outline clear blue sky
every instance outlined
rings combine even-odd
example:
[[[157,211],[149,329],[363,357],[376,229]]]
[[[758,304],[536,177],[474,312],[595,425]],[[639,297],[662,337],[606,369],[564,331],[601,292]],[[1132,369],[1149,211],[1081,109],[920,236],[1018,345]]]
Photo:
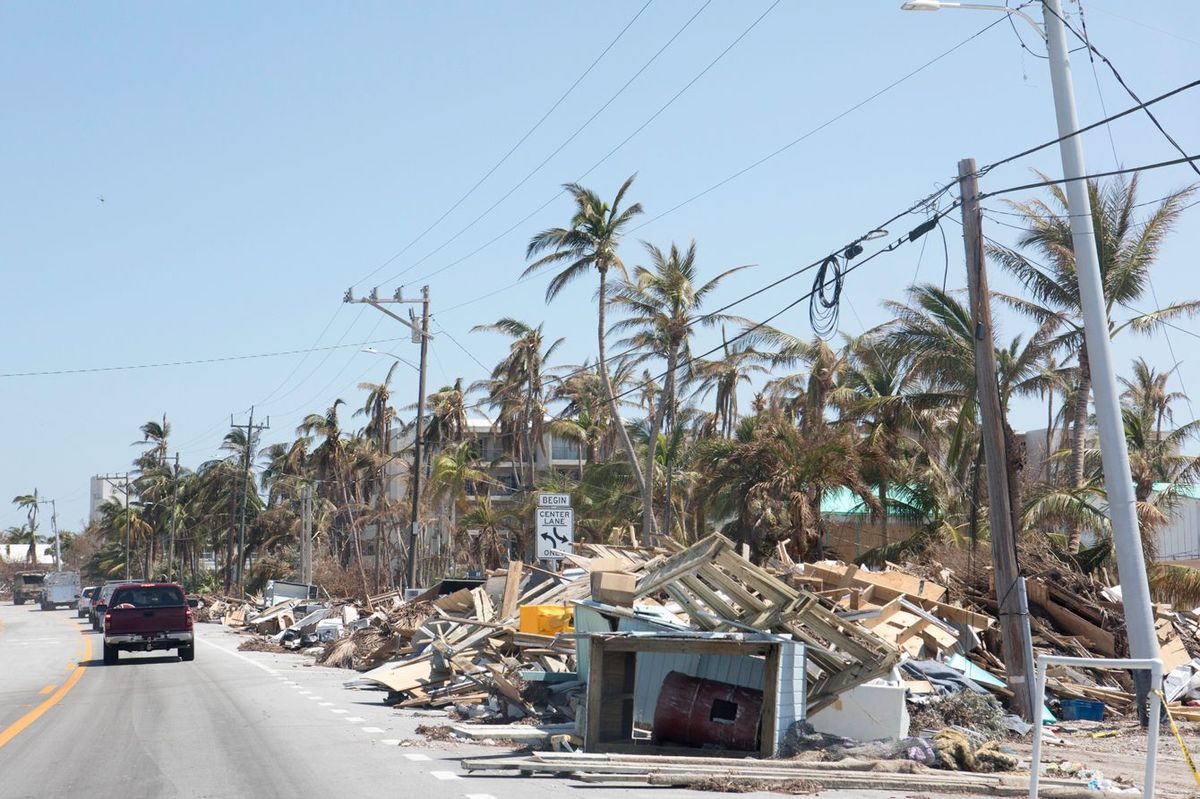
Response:
[[[602,5],[550,2],[4,4],[0,9],[0,175],[0,273],[4,278],[0,373],[64,370],[246,355],[401,336],[405,331],[370,308],[341,304],[342,293],[411,242],[510,149],[642,7],[640,0]],[[987,163],[1055,135],[1046,63],[1021,49],[1011,28],[1002,23],[916,76],[741,177],[635,233],[660,245],[696,238],[704,271],[757,263],[725,285],[718,300],[732,299],[840,246],[951,178],[961,156]],[[547,308],[541,277],[464,308],[455,306],[511,284],[522,269],[524,244],[537,229],[567,221],[564,197],[517,225],[644,123],[768,8],[770,2],[712,2],[638,78],[540,170],[457,239],[437,249],[521,181],[588,119],[702,6],[697,2],[654,0],[594,70],[497,172],[439,226],[358,289],[429,279],[438,328],[430,371],[434,386],[483,371],[450,337],[487,365],[499,359],[503,341],[468,329],[504,315],[545,322],[549,334],[567,336],[562,363],[577,363],[594,352],[593,285],[578,284]],[[639,175],[633,194],[653,217],[808,132],[995,20],[983,12],[903,13],[898,2],[811,3],[785,0],[675,102],[583,180],[607,196],[631,172]],[[380,379],[389,363],[354,346],[317,353],[174,367],[0,379],[0,411],[9,422],[0,465],[0,527],[23,519],[7,498],[36,488],[59,501],[60,522],[75,529],[86,514],[89,475],[128,468],[139,424],[167,413],[186,466],[213,457],[230,418],[254,405],[272,422],[267,441],[288,436],[304,413],[321,410],[338,396],[361,405],[357,382]],[[1196,78],[1200,54],[1200,5],[1182,0],[1139,3],[1087,0],[1088,33],[1145,99]],[[939,238],[930,237],[922,258],[916,245],[875,260],[847,280],[841,327],[854,334],[884,319],[880,301],[900,297],[912,278],[941,281],[945,263]],[[1161,303],[1196,297],[1195,253],[1200,250],[1199,207],[1190,211],[1163,254],[1154,283]],[[1111,125],[1118,160],[1127,167],[1176,156],[1140,114]],[[1087,123],[1130,103],[1102,66],[1099,92],[1084,52],[1073,55],[1081,119]],[[1200,151],[1200,95],[1193,92],[1156,107],[1159,118],[1190,152]],[[986,176],[984,190],[1028,182],[1034,167],[1059,175],[1057,151],[1049,150]],[[803,277],[736,308],[750,318],[764,318],[809,288]],[[1139,353],[1162,369],[1173,363],[1162,336],[1117,343],[1122,366]],[[1184,386],[1200,387],[1194,335],[1171,334]],[[1144,176],[1143,197],[1150,200],[1197,177],[1179,167]],[[1089,169],[1112,169],[1115,158],[1105,131],[1085,138]],[[950,287],[963,286],[960,228],[947,221]],[[808,336],[807,313],[799,307],[776,324]],[[1020,406],[1014,426],[1038,426],[1038,408]],[[396,393],[416,396],[412,371],[400,371]],[[632,239],[623,250],[628,263],[642,260]],[[389,346],[412,358],[417,347],[403,340]],[[1006,317],[1001,335],[1009,337],[1024,325]],[[1013,231],[989,224],[989,233],[1005,241]]]

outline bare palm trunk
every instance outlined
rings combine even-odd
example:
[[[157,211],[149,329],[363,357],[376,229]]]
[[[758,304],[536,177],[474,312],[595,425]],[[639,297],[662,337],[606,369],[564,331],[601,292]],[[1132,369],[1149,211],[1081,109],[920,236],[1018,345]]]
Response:
[[[1082,344],[1079,353],[1079,375],[1074,403],[1072,423],[1072,436],[1069,471],[1070,487],[1079,488],[1083,482],[1084,451],[1086,443],[1087,423],[1087,413],[1091,382],[1090,367],[1086,344]],[[1068,551],[1073,553],[1079,550],[1083,527],[1077,522],[1072,522],[1068,531]]]
[[[535,473],[535,454],[532,442],[531,430],[532,416],[533,381],[527,365],[527,385],[526,398],[522,424],[522,432],[525,451],[525,457],[527,462],[528,480],[527,488],[532,490],[536,482]]]
[[[1048,391],[1047,416],[1047,426],[1045,439],[1044,468],[1044,481],[1049,484],[1051,481],[1051,456],[1052,452],[1054,428],[1055,429],[1053,413],[1054,390],[1052,386]]]
[[[646,481],[641,469],[634,446],[619,411],[607,365],[606,344],[607,272],[607,267],[599,268],[600,278],[598,293],[598,362],[600,377],[609,409],[611,422],[615,427],[621,445],[625,452],[639,490],[645,497]],[[651,533],[656,533],[656,525],[652,514],[648,514]],[[646,520],[643,518],[643,530],[646,531]]]
[[[678,348],[673,345],[668,357],[668,366],[662,408],[667,445],[665,457],[666,476],[664,508],[662,529],[665,535],[672,536],[673,468],[673,447],[675,423],[677,407],[677,390],[676,371],[678,367]]]
[[[890,539],[888,521],[888,508],[887,503],[888,487],[888,483],[887,479],[881,477],[878,487],[878,497],[882,511],[880,515],[881,523],[882,542],[885,547],[890,543]]]
[[[369,609],[373,610],[370,601],[370,591],[367,577],[363,563],[358,526],[353,511],[349,494],[346,486],[347,480],[341,480],[342,493],[351,525],[351,532],[358,569],[360,573],[365,599]]]
[[[646,457],[645,478],[642,487],[643,516],[642,521],[642,538],[644,542],[649,540],[649,536],[653,533],[654,513],[654,477],[656,472],[657,448],[664,412],[661,393],[659,404],[655,406],[651,387],[650,404],[648,410],[650,423]]]

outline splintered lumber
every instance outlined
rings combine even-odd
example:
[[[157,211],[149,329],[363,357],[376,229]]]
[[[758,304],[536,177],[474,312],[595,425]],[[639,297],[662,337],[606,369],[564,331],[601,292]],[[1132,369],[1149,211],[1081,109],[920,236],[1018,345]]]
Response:
[[[946,596],[947,589],[943,586],[899,570],[887,570],[879,572],[866,571],[855,565],[824,563],[807,563],[804,567],[805,573],[821,577],[826,583],[836,587],[864,587],[872,585],[898,593],[925,600],[940,601]],[[888,599],[896,598],[890,595]]]
[[[900,651],[875,634],[824,609],[815,595],[795,589],[735,553],[733,543],[720,534],[715,534],[649,568],[638,581],[636,595],[639,599],[662,591],[678,603],[696,626],[709,631],[757,630],[790,635],[806,644],[809,665],[808,694],[810,712],[828,702],[838,693],[888,672],[899,661]]]
[[[510,561],[508,567],[499,616],[503,619],[509,619],[515,617],[518,611],[518,601],[520,594],[520,586],[524,576],[523,563],[519,561]]]
[[[885,763],[850,759],[834,762],[778,761],[707,757],[539,752],[523,757],[463,759],[461,767],[468,772],[513,771],[523,774],[571,775],[579,781],[596,784],[618,784],[633,783],[684,787],[700,784],[712,779],[775,782],[810,781],[828,789],[866,790],[884,787],[894,790],[1013,796],[1028,795],[1028,774],[1000,775],[942,771],[906,761]],[[1086,785],[1077,781],[1044,779],[1045,796],[1083,795]],[[1080,794],[1063,794],[1063,790],[1077,790]]]

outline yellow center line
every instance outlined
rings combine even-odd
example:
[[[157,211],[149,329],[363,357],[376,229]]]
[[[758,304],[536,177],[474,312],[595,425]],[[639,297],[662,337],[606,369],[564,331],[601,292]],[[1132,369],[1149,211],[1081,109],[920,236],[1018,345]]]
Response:
[[[92,646],[90,637],[80,632],[84,639],[84,659],[75,668],[64,683],[45,700],[0,732],[0,748],[2,748],[64,698],[69,691],[78,683],[86,669],[85,663],[91,659]]]
[[[56,684],[49,684],[42,688],[39,693],[43,695],[48,694],[56,688]]]

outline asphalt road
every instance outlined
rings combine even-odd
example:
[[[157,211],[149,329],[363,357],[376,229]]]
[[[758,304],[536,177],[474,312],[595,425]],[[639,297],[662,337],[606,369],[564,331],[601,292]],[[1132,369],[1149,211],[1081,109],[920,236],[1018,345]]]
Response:
[[[217,625],[198,625],[196,660],[188,664],[163,653],[123,654],[117,666],[102,665],[99,637],[71,612],[0,603],[0,799],[218,798],[289,799],[314,796],[336,799],[367,799],[388,794],[456,799],[562,799],[566,797],[682,799],[715,796],[671,789],[598,788],[547,777],[467,776],[458,766],[463,756],[504,754],[494,747],[430,742],[414,733],[419,723],[440,723],[382,705],[380,692],[344,689],[353,672],[317,667],[301,656],[236,651],[241,638]],[[885,799],[910,795],[911,791],[830,792],[821,796]]]

